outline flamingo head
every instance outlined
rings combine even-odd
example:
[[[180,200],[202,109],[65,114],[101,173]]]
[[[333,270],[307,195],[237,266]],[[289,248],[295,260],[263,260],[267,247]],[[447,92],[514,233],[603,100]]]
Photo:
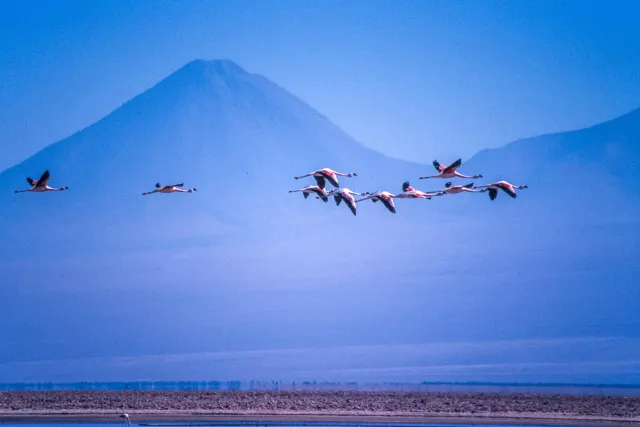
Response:
[[[350,173],[349,172],[348,177],[352,177],[357,176],[357,173],[353,172],[354,173]]]
[[[477,175],[474,175],[474,179],[484,178],[483,177],[483,175],[479,174],[475,174]]]
[[[528,185],[524,184],[526,185],[522,185],[517,188],[521,189],[527,189],[528,187]]]

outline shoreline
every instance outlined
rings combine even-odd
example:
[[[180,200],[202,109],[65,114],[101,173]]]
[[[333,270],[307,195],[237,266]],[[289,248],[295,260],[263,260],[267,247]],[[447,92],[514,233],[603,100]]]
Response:
[[[188,425],[192,423],[209,424],[223,424],[227,423],[244,424],[276,425],[290,423],[302,424],[327,423],[414,424],[434,424],[499,425],[590,427],[608,426],[613,427],[621,427],[640,426],[640,418],[584,416],[549,414],[504,414],[500,413],[482,414],[387,414],[377,413],[363,414],[313,413],[204,413],[175,411],[155,411],[153,412],[129,412],[133,425],[145,426],[155,422],[164,423],[171,426]],[[26,411],[22,413],[10,412],[0,412],[0,423],[108,423],[121,424],[122,420],[118,418],[120,411],[100,412],[32,412]]]
[[[87,423],[91,422],[122,423],[119,414],[128,413],[132,422],[137,426],[155,422],[189,423],[265,425],[332,423],[441,424],[572,426],[590,427],[603,426],[640,426],[640,397],[487,393],[389,392],[371,392],[343,391],[337,392],[249,391],[22,391],[0,392],[0,423]]]

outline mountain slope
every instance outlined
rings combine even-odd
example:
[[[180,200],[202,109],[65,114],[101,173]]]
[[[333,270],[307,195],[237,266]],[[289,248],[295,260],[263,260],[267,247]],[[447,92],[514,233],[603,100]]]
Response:
[[[14,221],[24,220],[24,212],[46,209],[49,221],[60,220],[96,229],[96,220],[128,228],[133,233],[152,232],[163,224],[179,226],[190,216],[200,217],[209,224],[204,230],[254,226],[256,217],[264,219],[263,211],[268,210],[271,218],[286,222],[295,221],[303,215],[319,220],[324,215],[309,201],[305,204],[286,192],[316,182],[311,178],[295,182],[292,177],[326,166],[345,172],[357,172],[359,177],[340,181],[356,191],[376,191],[380,185],[398,192],[406,176],[416,176],[421,166],[387,158],[359,144],[308,106],[263,77],[248,73],[230,61],[193,61],[95,124],[64,140],[50,146],[16,166],[0,174],[1,201],[8,207],[1,215]],[[51,185],[68,185],[71,189],[68,193],[39,195],[27,194],[13,195],[10,190],[25,187],[24,177],[37,175],[47,168],[52,172]],[[139,196],[159,181],[163,184],[184,182],[186,187],[195,186],[200,192],[193,194]]]
[[[486,179],[492,181],[503,179],[518,184],[529,184],[530,188],[522,192],[522,198],[537,199],[531,208],[544,209],[558,216],[564,211],[572,215],[584,215],[586,211],[591,211],[594,217],[598,216],[621,215],[623,205],[636,215],[640,204],[640,188],[635,184],[640,178],[640,108],[618,118],[581,130],[551,134],[516,141],[504,147],[481,151],[467,163],[468,168],[482,170]]]

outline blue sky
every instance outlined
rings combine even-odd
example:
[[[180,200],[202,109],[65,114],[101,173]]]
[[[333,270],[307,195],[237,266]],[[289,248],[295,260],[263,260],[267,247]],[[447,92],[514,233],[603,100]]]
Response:
[[[0,17],[0,139],[3,149],[0,170],[10,166],[43,147],[94,122],[194,58],[230,58],[251,72],[261,73],[305,100],[357,139],[387,155],[427,162],[434,157],[469,157],[481,148],[502,145],[520,137],[583,127],[615,117],[640,105],[640,32],[637,27],[640,4],[633,1],[463,1],[242,1],[230,2],[109,0],[105,1],[2,1]]]

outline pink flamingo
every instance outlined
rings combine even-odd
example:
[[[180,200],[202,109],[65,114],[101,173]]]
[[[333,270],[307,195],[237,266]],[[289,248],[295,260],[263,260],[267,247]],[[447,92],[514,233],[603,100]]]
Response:
[[[469,176],[463,175],[456,171],[462,165],[461,159],[457,159],[454,163],[446,167],[434,159],[433,164],[438,173],[437,175],[421,177],[418,179],[440,178],[447,179],[457,177],[463,178],[474,179],[482,178],[483,176],[480,174]]]
[[[289,193],[302,192],[305,199],[312,193],[317,194],[318,198],[322,199],[324,202],[328,202],[328,193],[324,188],[320,188],[319,186],[310,185],[298,190],[289,190]]]
[[[15,190],[15,193],[28,192],[38,192],[57,191],[61,191],[68,190],[68,187],[66,186],[58,188],[54,188],[47,185],[50,178],[50,174],[47,169],[42,175],[38,181],[35,180],[29,177],[26,178],[27,182],[32,186],[30,189],[22,190]]]
[[[528,185],[523,185],[517,186],[505,181],[499,181],[494,183],[486,185],[473,187],[477,189],[482,188],[481,192],[488,191],[490,199],[493,200],[497,197],[499,189],[503,191],[513,198],[515,199],[517,196],[515,189],[519,190],[528,188]]]
[[[389,192],[385,191],[378,191],[366,197],[356,201],[356,203],[367,200],[371,200],[375,203],[381,201],[386,208],[391,212],[395,214],[396,212],[395,206],[393,200],[394,197],[396,197],[395,195]],[[367,194],[366,192],[362,194]]]
[[[338,176],[352,177],[358,175],[355,173],[340,173],[328,168],[323,168],[301,176],[294,177],[295,180],[310,176],[314,177],[319,187],[323,189],[325,188],[326,182],[324,181],[329,181],[334,187],[339,188],[339,183],[337,177]]]

